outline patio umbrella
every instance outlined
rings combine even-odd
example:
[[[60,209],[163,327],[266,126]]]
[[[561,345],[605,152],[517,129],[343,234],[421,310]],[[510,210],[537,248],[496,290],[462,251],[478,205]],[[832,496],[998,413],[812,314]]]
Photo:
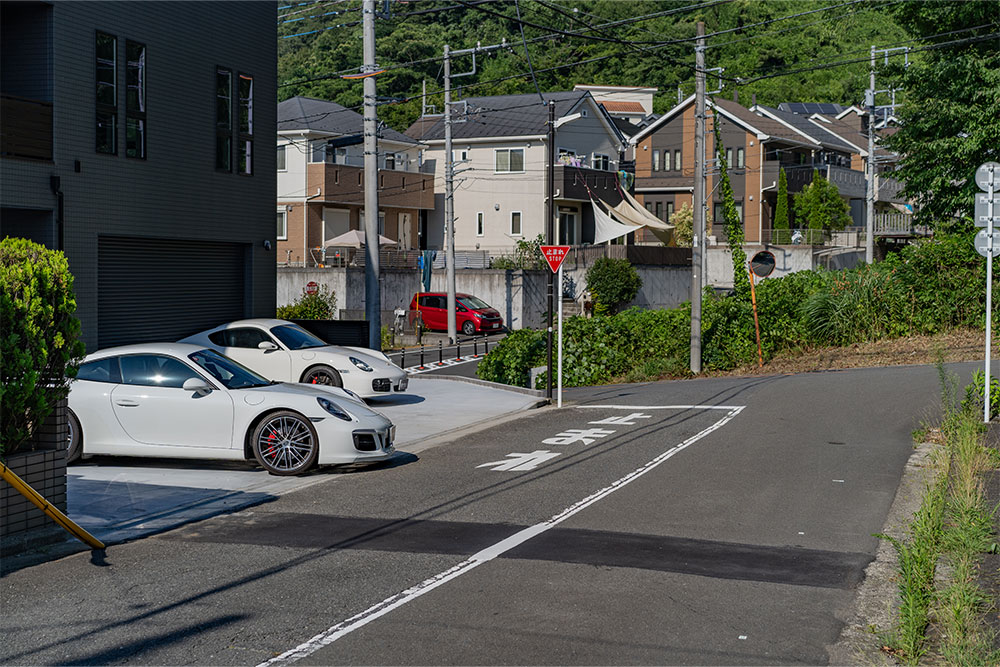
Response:
[[[364,246],[366,241],[364,232],[360,230],[351,230],[326,241],[324,247],[346,247],[359,248]],[[396,245],[398,241],[379,235],[379,246]]]

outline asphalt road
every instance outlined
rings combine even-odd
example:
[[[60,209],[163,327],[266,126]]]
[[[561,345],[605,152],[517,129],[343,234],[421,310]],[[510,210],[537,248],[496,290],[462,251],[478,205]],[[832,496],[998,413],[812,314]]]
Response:
[[[91,559],[86,553],[11,573],[3,579],[0,661],[5,664],[492,664],[824,664],[850,609],[912,446],[911,432],[940,409],[937,372],[929,366],[735,379],[731,378],[591,388],[566,392],[567,407],[524,413],[447,443],[426,442],[403,453],[390,465],[332,475],[329,481],[259,506],[116,547]]]

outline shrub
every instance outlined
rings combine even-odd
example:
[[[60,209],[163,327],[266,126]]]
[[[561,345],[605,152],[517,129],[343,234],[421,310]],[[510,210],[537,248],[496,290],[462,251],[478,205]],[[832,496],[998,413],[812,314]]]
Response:
[[[541,251],[541,246],[544,242],[544,238],[540,233],[535,239],[531,240],[522,239],[517,241],[513,255],[495,257],[491,258],[490,268],[499,269],[532,270],[547,269],[546,261]]]
[[[304,290],[296,301],[291,304],[278,307],[276,313],[277,318],[286,320],[297,319],[314,320],[333,319],[336,312],[336,295],[325,283],[319,287],[317,294],[309,294]]]
[[[637,271],[626,259],[598,258],[586,273],[586,285],[593,297],[594,303],[594,314],[599,315],[612,314],[635,297],[642,283]]]
[[[829,345],[842,345],[873,341],[907,334],[910,330],[909,319],[905,311],[905,291],[891,265],[866,265],[854,270],[826,274],[826,285],[811,296],[803,306],[803,312],[810,334],[817,342]]]
[[[545,363],[546,339],[545,332],[528,329],[522,329],[510,333],[478,364],[477,374],[481,379],[515,386],[528,387],[530,376],[530,369]]]
[[[682,247],[691,247],[693,238],[693,210],[689,203],[684,203],[681,208],[674,213],[669,222],[675,226],[674,233],[674,237],[676,245]]]
[[[74,376],[85,351],[83,343],[78,340],[80,325],[74,315],[76,307],[71,274],[64,254],[21,238],[7,238],[0,242],[0,320],[3,324],[0,340],[0,404],[3,416],[0,432],[0,454],[10,454],[29,439],[35,428],[43,423],[59,401],[68,395],[70,379]]]

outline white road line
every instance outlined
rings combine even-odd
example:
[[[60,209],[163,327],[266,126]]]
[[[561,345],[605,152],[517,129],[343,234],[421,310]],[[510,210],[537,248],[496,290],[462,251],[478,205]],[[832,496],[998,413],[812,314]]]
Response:
[[[729,411],[737,409],[741,410],[746,406],[706,405],[666,405],[652,406],[630,405],[621,405],[607,404],[605,405],[581,405],[573,406],[579,409],[620,409],[643,410],[687,410],[691,409],[706,410],[724,410]]]
[[[725,425],[739,414],[746,406],[730,406],[727,414],[714,424],[676,445],[627,475],[567,508],[546,521],[527,528],[475,554],[466,560],[380,602],[366,610],[316,635],[297,647],[258,665],[264,667],[275,665],[288,665],[306,657],[397,608],[468,572],[543,533],[651,471],[676,454]],[[719,406],[700,406],[709,409],[720,409]],[[647,406],[641,409],[652,409]]]

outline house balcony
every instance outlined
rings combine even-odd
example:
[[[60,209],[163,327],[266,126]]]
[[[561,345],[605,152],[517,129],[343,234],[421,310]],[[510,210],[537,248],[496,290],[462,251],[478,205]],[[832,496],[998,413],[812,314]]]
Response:
[[[319,194],[319,198],[325,202],[359,206],[364,205],[364,167],[345,164],[313,163],[308,166],[309,192]],[[379,169],[378,174],[379,202],[380,207],[394,207],[432,210],[434,206],[434,175],[411,171],[387,169]]]
[[[615,171],[607,171],[561,164],[556,164],[553,174],[556,200],[570,200],[587,201],[591,198],[600,199],[613,206],[619,203],[622,199],[617,182],[619,177]]]
[[[53,160],[53,107],[51,103],[3,94],[0,98],[0,156],[49,161]]]

